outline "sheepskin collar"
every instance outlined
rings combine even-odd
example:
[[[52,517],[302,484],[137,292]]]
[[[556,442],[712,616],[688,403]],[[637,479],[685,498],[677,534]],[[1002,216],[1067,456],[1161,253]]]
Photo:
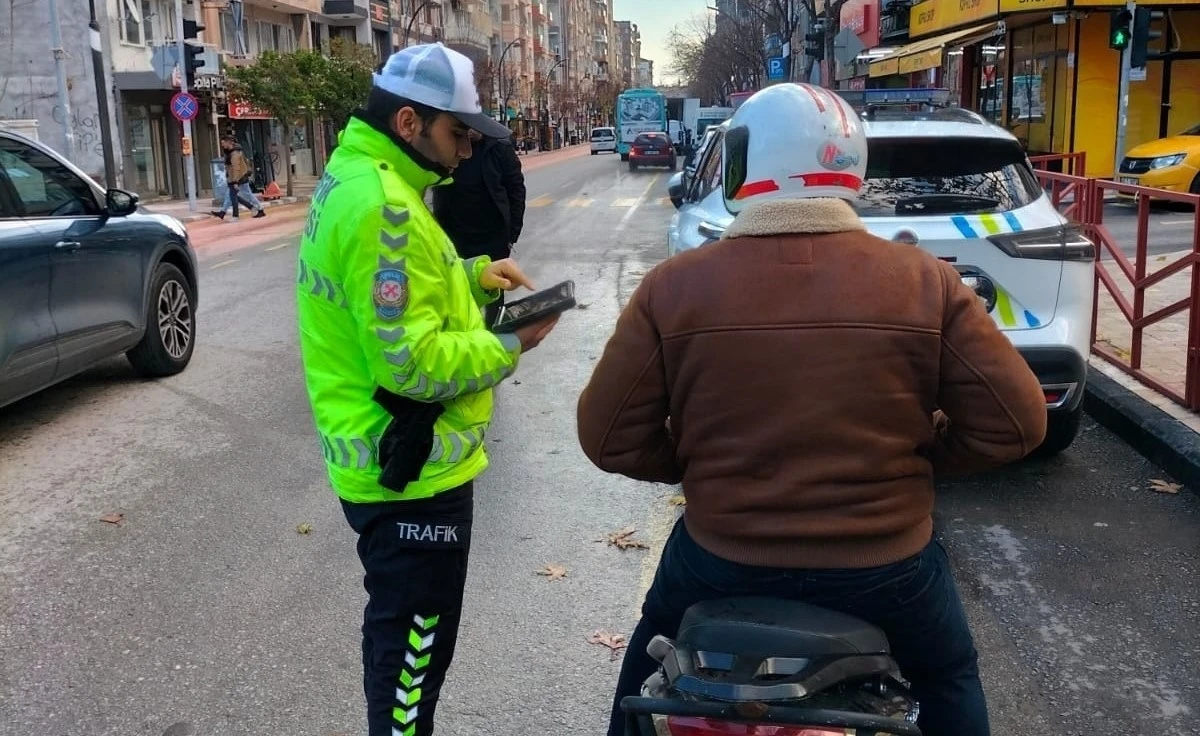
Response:
[[[865,227],[851,206],[845,200],[830,198],[770,200],[750,203],[735,219],[724,234],[723,239],[742,237],[768,236],[792,234],[824,234],[855,231],[865,231]]]

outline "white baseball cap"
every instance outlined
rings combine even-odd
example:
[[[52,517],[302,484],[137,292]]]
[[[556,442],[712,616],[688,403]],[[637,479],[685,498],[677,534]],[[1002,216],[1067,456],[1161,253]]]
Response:
[[[373,74],[374,86],[394,95],[452,115],[466,126],[489,138],[507,138],[512,130],[483,113],[474,79],[474,64],[468,57],[445,46],[439,42],[408,47],[391,55],[380,72]]]

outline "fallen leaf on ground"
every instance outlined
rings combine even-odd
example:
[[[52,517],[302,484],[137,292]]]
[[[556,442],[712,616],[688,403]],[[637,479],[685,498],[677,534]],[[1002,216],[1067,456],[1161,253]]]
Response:
[[[686,506],[686,500],[685,496],[681,494],[678,494],[673,496],[668,499],[668,504],[675,507],[682,506]]]
[[[1150,490],[1161,493],[1176,494],[1182,489],[1182,485],[1161,479],[1150,479]]]
[[[536,575],[544,576],[551,580],[555,580],[565,578],[567,575],[567,571],[564,566],[556,564],[547,564],[540,570],[536,571]]]
[[[313,529],[313,525],[310,523],[302,523],[297,525],[296,529],[297,533],[302,535],[306,535],[311,533]]]
[[[632,548],[639,549],[648,549],[648,547],[644,542],[632,538],[632,536],[637,530],[633,527],[628,527],[619,531],[609,533],[606,538],[602,538],[595,541],[607,541],[609,546],[614,546],[623,550]]]
[[[119,524],[124,520],[124,513],[109,513],[100,517],[100,521],[111,524]]]
[[[611,633],[604,630],[597,630],[588,637],[589,643],[606,647],[611,651],[610,659],[615,661],[619,652],[627,647],[627,645],[624,635]]]

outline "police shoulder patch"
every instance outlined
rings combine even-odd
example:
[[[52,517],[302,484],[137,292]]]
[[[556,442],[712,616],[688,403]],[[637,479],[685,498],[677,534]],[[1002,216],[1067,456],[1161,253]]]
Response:
[[[405,273],[397,269],[387,268],[376,272],[373,295],[376,312],[380,319],[387,321],[393,321],[402,315],[407,305],[408,299],[408,280]]]

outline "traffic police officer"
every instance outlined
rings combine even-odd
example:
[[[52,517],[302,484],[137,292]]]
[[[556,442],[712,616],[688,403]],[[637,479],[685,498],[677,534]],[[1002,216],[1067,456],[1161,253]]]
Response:
[[[426,736],[433,732],[434,708],[454,651],[462,603],[473,512],[473,481],[488,465],[483,439],[492,416],[492,388],[514,372],[520,354],[536,346],[554,326],[553,318],[510,335],[495,335],[484,326],[480,308],[497,299],[501,291],[533,286],[512,260],[462,259],[423,203],[427,188],[448,181],[455,166],[471,154],[470,132],[500,138],[510,131],[481,112],[470,59],[438,43],[409,47],[393,55],[376,75],[367,106],[350,120],[314,194],[300,248],[297,287],[300,340],[308,392],[331,483],[340,498],[346,518],[356,532],[368,598],[362,627],[364,679],[370,736]]]

